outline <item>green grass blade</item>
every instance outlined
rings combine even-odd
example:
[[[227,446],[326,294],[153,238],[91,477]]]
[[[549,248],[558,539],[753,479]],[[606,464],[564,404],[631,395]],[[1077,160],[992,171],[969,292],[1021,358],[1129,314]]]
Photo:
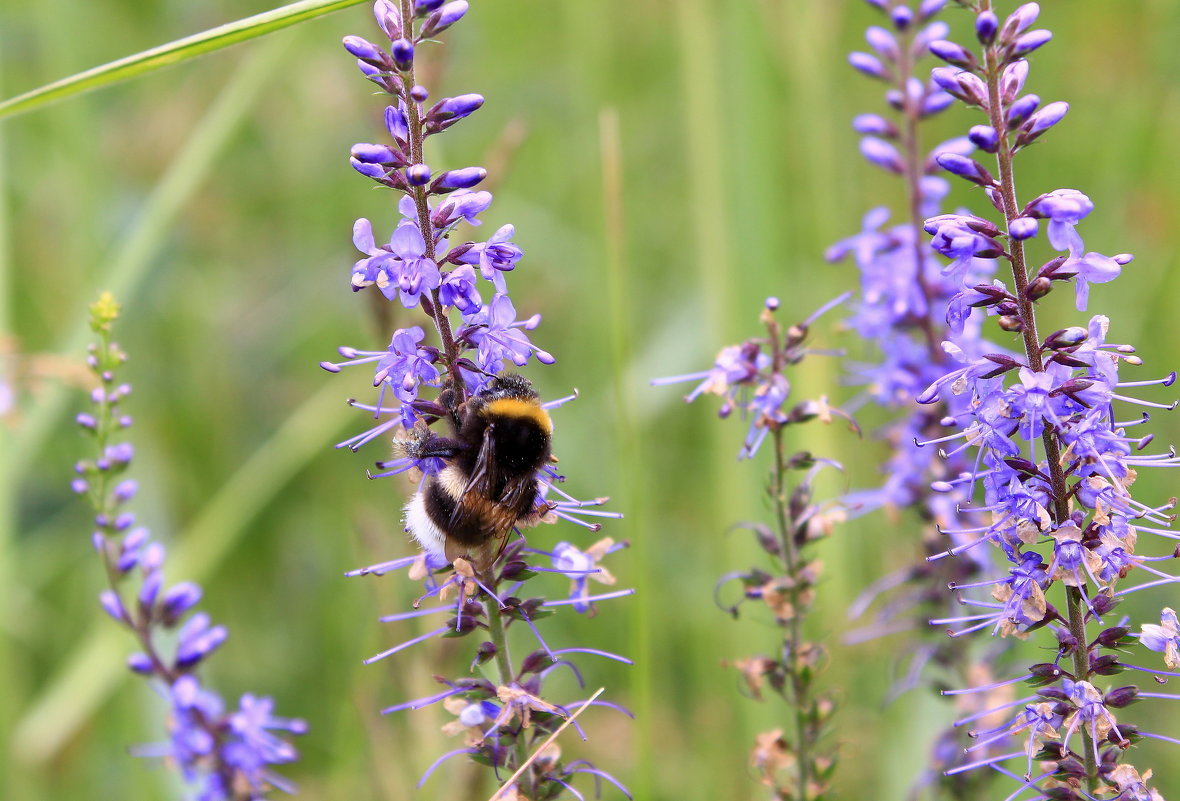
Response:
[[[301,0],[301,1],[220,26],[134,54],[53,82],[0,103],[0,119],[27,112],[53,102],[135,77],[278,30],[364,2],[364,0]]]
[[[97,270],[99,287],[110,291],[124,304],[131,305],[138,290],[148,275],[173,223],[215,164],[225,145],[254,106],[257,97],[282,62],[281,55],[290,43],[275,40],[272,47],[262,48],[236,72],[234,78],[219,95],[214,105],[194,130],[153,191],[126,239],[120,244],[111,262]],[[19,467],[36,454],[45,438],[65,411],[69,392],[64,386],[55,385],[48,389],[29,413],[5,456],[19,473]],[[91,296],[88,292],[72,317],[75,325],[56,350],[64,356],[81,359],[90,334],[84,306]]]

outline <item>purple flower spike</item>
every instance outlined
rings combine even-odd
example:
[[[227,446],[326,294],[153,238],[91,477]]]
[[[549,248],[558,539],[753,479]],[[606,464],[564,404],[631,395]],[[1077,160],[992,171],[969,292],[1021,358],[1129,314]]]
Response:
[[[566,572],[580,589],[589,577],[606,578],[594,546],[576,553],[593,564],[589,570],[542,568],[525,539],[530,526],[568,521],[593,531],[618,514],[597,508],[607,499],[580,500],[562,490],[547,438],[542,443],[523,429],[549,431],[549,412],[574,396],[540,401],[529,380],[504,368],[525,367],[532,358],[549,365],[555,358],[529,340],[542,315],[517,320],[506,277],[523,257],[511,225],[503,225],[484,242],[468,241],[455,230],[462,222],[476,227],[494,199],[489,192],[473,190],[488,177],[482,166],[433,172],[428,166],[433,138],[481,108],[485,97],[474,93],[442,98],[426,107],[430,92],[410,79],[409,71],[438,44],[434,38],[468,14],[467,0],[414,0],[412,20],[394,0],[376,0],[373,11],[392,46],[385,66],[365,72],[391,97],[385,120],[392,144],[356,147],[352,161],[396,193],[400,219],[386,244],[376,241],[368,219],[354,224],[353,242],[362,255],[351,270],[354,290],[376,285],[386,297],[431,320],[396,330],[385,350],[338,349],[343,360],[320,363],[330,373],[361,364],[373,367],[374,400],[348,402],[372,417],[365,430],[337,444],[354,451],[368,442],[394,437],[394,454],[366,473],[368,478],[404,475],[419,487],[404,506],[400,526],[421,549],[420,555],[385,560],[347,575],[379,577],[401,567],[426,585],[412,612],[383,616],[385,622],[438,615],[426,631],[365,660],[368,665],[431,638],[477,635],[471,667],[483,666],[480,677],[437,678],[447,689],[420,701],[389,707],[386,712],[438,702],[456,716],[443,731],[463,736],[470,746],[447,753],[427,771],[460,754],[492,768],[501,781],[520,766],[519,792],[532,798],[583,797],[572,785],[577,772],[604,776],[583,760],[566,764],[549,752],[525,766],[521,754],[534,753],[570,710],[543,697],[544,679],[560,666],[583,678],[570,655],[605,653],[593,648],[550,650],[537,623],[563,605],[589,612],[593,602],[633,591],[591,596],[582,591],[556,602],[534,594],[544,573]],[[304,724],[273,717],[270,700],[246,695],[235,713],[219,713],[217,740],[175,738],[171,754],[182,764],[187,754],[219,748],[222,739],[233,743],[221,749],[234,771],[218,774],[233,780],[233,797],[260,799],[274,778],[269,766],[294,758],[294,751],[275,731],[302,732]],[[485,462],[495,443],[519,438],[523,431],[530,441],[517,476],[480,491],[509,517],[495,524],[505,536],[474,543],[441,528],[431,498],[469,456]],[[175,670],[187,672],[224,640],[224,632],[198,613],[180,628]],[[503,637],[510,623],[537,637],[540,648],[522,659]],[[202,692],[197,685],[173,691],[176,719],[192,718]],[[178,618],[191,599],[174,588],[153,611]],[[478,433],[467,424],[495,408],[503,412]],[[226,801],[230,794],[223,786],[202,801]],[[495,289],[485,304],[478,288],[484,279]],[[375,53],[357,42],[350,49],[370,57]],[[433,74],[425,65],[417,76]]]
[[[228,734],[220,698],[201,688],[193,670],[227,638],[226,628],[212,625],[207,614],[197,613],[180,631],[174,653],[164,629],[172,626],[201,599],[198,586],[185,582],[163,591],[165,548],[152,540],[144,527],[128,530],[134,523],[134,514],[122,508],[137,495],[137,482],[130,478],[98,484],[92,480],[103,472],[120,472],[128,467],[134,454],[130,444],[108,445],[116,425],[123,425],[125,416],[114,409],[132,390],[125,384],[111,388],[115,368],[127,358],[109,338],[118,309],[112,298],[105,294],[92,308],[92,327],[101,341],[90,347],[88,365],[105,388],[93,393],[91,400],[99,406],[93,435],[100,457],[79,462],[74,466],[80,480],[91,486],[87,494],[94,510],[97,528],[90,541],[102,561],[110,586],[98,596],[103,610],[136,640],[141,650],[127,657],[128,669],[169,689],[172,710],[168,717],[169,741],[165,744],[131,749],[141,756],[167,757],[189,787],[183,795],[208,801],[229,801],[228,787],[252,787],[251,797],[260,799],[272,787],[293,788],[271,771],[256,772],[253,783],[236,757],[238,745]],[[287,743],[276,741],[283,748],[294,754]],[[138,578],[139,587],[127,587]]]

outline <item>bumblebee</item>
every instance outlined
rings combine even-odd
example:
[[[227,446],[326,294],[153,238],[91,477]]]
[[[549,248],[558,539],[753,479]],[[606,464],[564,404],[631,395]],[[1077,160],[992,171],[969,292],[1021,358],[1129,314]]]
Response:
[[[453,436],[441,437],[421,423],[401,446],[407,455],[420,461],[433,457],[444,460],[443,469],[429,475],[404,509],[405,530],[430,554],[444,556],[449,563],[458,557],[470,558],[481,571],[491,566],[504,548],[512,529],[538,524],[551,508],[544,500],[536,473],[551,460],[552,422],[530,380],[515,374],[495,375],[482,390],[447,412]],[[446,406],[451,393],[448,389],[439,400]]]

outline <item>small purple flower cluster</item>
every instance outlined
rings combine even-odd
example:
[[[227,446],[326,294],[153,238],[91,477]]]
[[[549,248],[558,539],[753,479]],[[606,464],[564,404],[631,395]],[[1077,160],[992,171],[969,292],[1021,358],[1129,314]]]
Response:
[[[950,534],[968,540],[946,552],[951,556],[993,545],[1010,563],[1004,576],[951,587],[975,613],[931,622],[952,627],[952,637],[980,630],[1023,637],[1040,628],[1053,634],[1056,656],[1001,685],[1028,681],[1036,692],[988,711],[1009,715],[1001,725],[970,733],[979,741],[969,750],[976,758],[953,773],[987,766],[1043,797],[1074,801],[1112,794],[1121,799],[1159,798],[1128,760],[1133,744],[1144,737],[1179,742],[1141,729],[1119,716],[1135,699],[1178,697],[1142,691],[1135,685],[1104,686],[1108,679],[1129,670],[1177,676],[1128,663],[1125,655],[1135,642],[1163,654],[1170,669],[1178,666],[1175,613],[1165,608],[1160,625],[1145,623],[1139,636],[1113,610],[1128,593],[1180,580],[1152,565],[1175,557],[1172,500],[1158,505],[1134,498],[1131,492],[1139,468],[1180,464],[1174,452],[1143,454],[1152,436],[1132,436],[1127,429],[1147,423],[1150,415],[1120,422],[1114,403],[1174,409],[1126,395],[1127,388],[1173,384],[1175,373],[1156,380],[1120,381],[1119,366],[1141,364],[1132,347],[1107,342],[1110,321],[1102,315],[1040,338],[1034,307],[1059,282],[1074,282],[1076,307],[1086,309],[1090,284],[1111,281],[1132,258],[1086,252],[1077,227],[1094,205],[1078,190],[1061,189],[1020,204],[1016,192],[1013,163],[1026,147],[1062,120],[1068,106],[1023,93],[1030,66],[1025,57],[1051,40],[1049,30],[1031,29],[1041,11],[1035,2],[1019,6],[1004,21],[983,1],[965,4],[974,12],[979,54],[946,39],[931,42],[930,51],[951,65],[934,70],[933,78],[943,90],[987,117],[968,134],[979,150],[996,155],[998,178],[972,157],[949,153],[938,158],[943,168],[981,188],[1000,216],[998,222],[967,214],[936,215],[924,223],[935,248],[950,260],[945,272],[960,282],[948,318],[967,320],[976,308],[993,317],[1002,330],[1020,335],[1024,353],[986,352],[971,356],[920,394],[919,401],[955,403],[960,410],[947,422],[961,431],[926,441],[960,453],[975,449],[972,468],[934,487],[951,493],[983,491],[983,502],[962,509],[975,521]],[[1013,281],[974,282],[970,266],[980,259],[1009,262]],[[1048,246],[1058,253],[1037,269],[1028,252],[1046,220]],[[1143,534],[1168,545],[1157,557],[1140,552]],[[951,694],[990,692],[994,685],[968,688]],[[1143,583],[1125,588],[1124,580],[1147,575]],[[1013,759],[1023,764],[1021,775],[1005,766]],[[975,597],[971,591],[987,588],[990,598]]]
[[[835,770],[835,756],[822,749],[820,741],[832,717],[835,702],[813,684],[827,657],[822,644],[805,640],[803,630],[821,575],[821,565],[808,546],[828,535],[834,525],[846,517],[842,505],[812,501],[815,476],[825,467],[840,469],[840,464],[802,452],[787,456],[783,433],[788,426],[818,420],[827,423],[840,416],[856,431],[855,421],[823,399],[799,401],[788,407],[792,389],[786,371],[810,354],[821,353],[806,345],[810,327],[819,316],[848,299],[841,295],[802,322],[784,329],[775,316],[780,301],[769,297],[760,318],[768,335],[723,348],[710,370],[653,380],[655,386],[690,381],[700,382],[685,398],[689,403],[706,393],[723,398],[719,416],[725,419],[736,411],[750,421],[739,459],[752,458],[769,436],[775,456],[767,493],[776,513],[773,524],[746,524],[773,565],[771,571],[757,566],[727,574],[718,581],[718,603],[736,619],[742,604],[748,601],[763,605],[783,633],[771,656],[755,655],[734,660],[733,666],[740,672],[745,690],[758,701],[768,687],[794,711],[794,737],[787,737],[782,727],[758,734],[750,762],[776,801],[821,799]],[[727,604],[720,601],[720,589],[733,583],[741,588],[737,602]],[[788,490],[788,475],[792,471],[803,471],[803,478]]]
[[[103,560],[110,586],[99,595],[103,610],[135,636],[142,649],[127,660],[131,671],[157,682],[170,705],[168,742],[136,748],[137,755],[163,758],[175,764],[200,801],[251,801],[264,798],[271,787],[294,793],[294,786],[271,769],[273,765],[293,762],[298,756],[294,747],[278,733],[303,734],[308,728],[302,720],[274,717],[272,699],[244,694],[236,709],[226,710],[221,698],[201,684],[196,669],[227,639],[227,628],[212,624],[207,612],[191,613],[202,597],[200,586],[186,581],[165,588],[164,572],[165,550],[125,507],[138,491],[136,481],[123,477],[133,457],[133,447],[127,442],[113,443],[118,433],[133,423],[118,407],[132,388],[116,381],[116,369],[127,359],[110,334],[119,309],[108,293],[92,305],[92,327],[101,341],[89,348],[88,365],[99,381],[90,396],[94,411],[77,415],[78,425],[96,440],[97,458],[76,463],[72,490],[87,497],[96,512],[93,545]],[[138,572],[139,591],[131,595],[122,586]],[[175,639],[175,649],[161,649],[160,639]]]
[[[790,409],[786,405],[790,397],[790,384],[783,368],[796,364],[814,350],[804,346],[810,325],[823,314],[846,301],[849,295],[842,295],[826,304],[801,323],[792,326],[784,332],[774,316],[780,301],[773,297],[767,299],[762,321],[771,335],[767,338],[754,338],[739,344],[726,346],[718,353],[712,369],[655,379],[651,383],[656,386],[693,381],[699,382],[684,400],[691,403],[703,394],[715,394],[723,399],[717,415],[724,420],[738,410],[740,418],[748,419],[747,432],[738,459],[748,459],[754,456],[768,435],[789,424],[803,422],[819,417],[828,423],[835,414],[851,421],[843,411],[829,405],[826,399],[808,400]]]
[[[907,4],[867,0],[886,20],[884,26],[869,26],[865,37],[873,53],[856,52],[848,58],[855,69],[887,85],[884,114],[866,113],[854,117],[853,129],[862,135],[860,150],[869,162],[902,180],[907,203],[902,220],[889,226],[890,208],[876,207],[865,215],[861,232],[832,246],[826,255],[832,263],[851,257],[860,272],[860,291],[849,326],[879,354],[879,361],[851,363],[853,381],[865,388],[849,409],[871,401],[898,416],[878,433],[891,447],[880,486],[852,492],[843,498],[851,516],[914,507],[928,524],[922,530],[921,548],[930,556],[946,549],[944,532],[961,530],[959,506],[970,499],[965,491],[933,492],[930,483],[945,481],[971,468],[963,453],[944,459],[918,442],[937,436],[948,419],[965,413],[968,399],[954,395],[935,407],[915,404],[914,397],[960,363],[982,354],[979,321],[947,320],[947,308],[961,288],[958,276],[946,273],[922,229],[924,220],[939,213],[950,188],[939,160],[965,157],[977,147],[967,136],[943,142],[928,151],[922,146],[922,124],[950,107],[955,99],[933,79],[919,79],[932,43],[946,38],[950,28],[937,18],[946,0],[929,0],[913,11]],[[859,619],[884,593],[889,593],[870,622],[846,636],[851,643],[917,628],[949,604],[942,589],[949,583],[965,583],[991,568],[990,553],[977,548],[965,558],[909,565],[872,583],[851,606],[850,615]],[[910,689],[920,680],[960,682],[979,675],[976,657],[962,641],[928,638],[905,649],[909,661],[893,694]],[[963,762],[960,731],[951,729],[935,743],[936,767],[921,779],[923,784],[940,778],[942,771]],[[969,258],[961,267],[972,283],[983,282],[995,272],[994,261]],[[967,797],[978,790],[959,777],[942,783],[951,797]],[[948,325],[956,331],[955,347],[945,352],[940,344],[950,336]]]
[[[534,623],[562,606],[593,615],[595,602],[632,594],[631,589],[592,594],[588,582],[615,583],[600,560],[626,545],[607,538],[585,549],[563,541],[550,551],[529,546],[520,530],[533,522],[571,521],[593,532],[601,528],[593,519],[620,516],[595,509],[605,498],[580,501],[560,489],[564,478],[547,462],[530,479],[538,495],[532,518],[517,515],[510,531],[477,556],[456,556],[444,547],[451,537],[428,513],[422,490],[453,474],[452,458],[420,443],[444,443],[449,454],[474,446],[458,439],[467,410],[503,386],[496,378],[507,366],[524,367],[532,358],[549,365],[555,358],[528,339],[541,315],[519,320],[505,280],[523,256],[511,225],[504,225],[484,242],[465,241],[459,226],[479,226],[493,195],[477,188],[488,175],[481,166],[436,171],[425,163],[424,143],[468,117],[485,103],[482,95],[465,94],[428,103],[429,92],[414,79],[419,50],[464,17],[470,6],[465,0],[376,0],[372,8],[386,43],[379,45],[357,36],[344,37],[344,45],[364,75],[392,99],[385,110],[386,142],[356,144],[351,151],[351,165],[361,174],[400,196],[396,204],[401,217],[387,243],[378,245],[369,219],[354,224],[353,241],[362,256],[351,269],[350,286],[355,292],[372,287],[406,310],[422,309],[438,336],[438,345],[426,344],[427,332],[418,324],[397,329],[385,350],[339,349],[344,361],[320,363],[330,373],[352,365],[371,364],[378,393],[374,404],[351,403],[375,418],[376,425],[338,445],[354,450],[389,433],[394,439],[396,457],[378,463],[373,478],[406,474],[420,477],[419,493],[406,509],[406,527],[425,551],[350,572],[349,576],[380,575],[400,568],[426,588],[411,611],[382,617],[383,623],[439,615],[446,623],[366,660],[372,663],[433,637],[481,636],[468,672],[481,675],[436,679],[446,688],[436,695],[389,707],[384,713],[441,703],[457,717],[443,731],[464,737],[464,745],[441,756],[422,778],[424,782],[439,764],[460,754],[495,770],[503,798],[552,799],[567,793],[582,798],[571,782],[584,773],[623,786],[584,760],[563,762],[551,740],[568,725],[585,736],[575,716],[589,705],[625,709],[595,698],[557,704],[544,698],[544,679],[563,666],[583,680],[569,655],[589,653],[630,664],[626,658],[592,648],[550,648]],[[530,593],[541,573],[557,573],[571,582],[569,597],[552,600]],[[539,646],[518,662],[510,657],[507,629],[513,625],[529,627]],[[548,423],[547,411],[573,399],[568,396],[523,413],[520,400],[507,401],[514,411]],[[433,434],[430,427],[442,419],[452,423],[452,439]],[[500,498],[488,497],[484,506],[509,508]]]

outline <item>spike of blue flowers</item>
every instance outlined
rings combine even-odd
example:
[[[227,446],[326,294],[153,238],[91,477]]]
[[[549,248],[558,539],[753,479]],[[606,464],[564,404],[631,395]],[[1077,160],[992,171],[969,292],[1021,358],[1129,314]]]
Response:
[[[142,527],[132,529],[134,515],[119,508],[134,498],[139,487],[133,479],[121,478],[132,460],[133,450],[129,443],[109,444],[113,434],[130,426],[130,419],[119,413],[118,405],[131,392],[128,385],[113,386],[116,371],[126,357],[111,338],[111,329],[119,308],[106,293],[92,307],[92,326],[101,341],[90,347],[88,363],[101,385],[90,396],[95,413],[84,415],[78,424],[94,439],[97,458],[80,462],[76,467],[97,517],[92,543],[103,560],[111,585],[98,598],[104,611],[130,632],[144,650],[128,657],[127,666],[134,673],[154,680],[162,687],[169,704],[168,742],[132,748],[134,754],[159,758],[176,767],[187,785],[205,801],[237,801],[242,798],[263,799],[271,788],[294,793],[294,785],[273,771],[270,766],[294,762],[299,754],[278,732],[299,736],[308,730],[304,721],[272,716],[273,701],[247,694],[240,697],[237,709],[228,710],[221,698],[203,686],[194,670],[229,636],[226,627],[212,624],[208,615],[200,611],[181,621],[201,601],[202,589],[191,581],[165,586],[165,549]],[[123,584],[136,571],[139,577],[139,590],[129,595]],[[177,645],[170,651],[162,642],[175,639]],[[179,627],[171,636],[165,631]]]

